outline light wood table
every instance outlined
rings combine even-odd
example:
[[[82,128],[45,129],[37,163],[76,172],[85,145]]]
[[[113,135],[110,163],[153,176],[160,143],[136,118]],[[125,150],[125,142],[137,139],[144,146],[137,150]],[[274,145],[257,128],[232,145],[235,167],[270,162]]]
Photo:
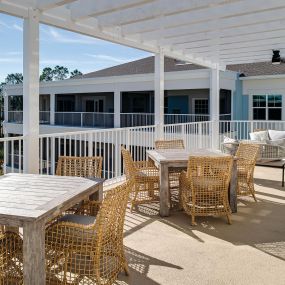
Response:
[[[162,217],[169,216],[170,209],[169,200],[168,168],[179,168],[187,168],[188,160],[190,155],[195,156],[211,156],[215,157],[226,156],[230,156],[219,151],[204,149],[200,149],[192,151],[180,150],[168,149],[166,150],[148,150],[147,153],[148,158],[152,160],[159,169],[160,171],[160,214]],[[237,212],[237,196],[236,192],[237,178],[237,171],[236,160],[234,160],[234,164],[233,168],[231,181],[229,189],[229,201],[231,209],[233,213]]]
[[[23,256],[24,284],[33,285],[45,284],[45,223],[49,220],[55,217],[75,204],[89,197],[100,200],[103,200],[103,179],[90,179],[75,177],[68,177],[26,174],[8,174],[0,177],[0,224],[10,227],[23,227]]]

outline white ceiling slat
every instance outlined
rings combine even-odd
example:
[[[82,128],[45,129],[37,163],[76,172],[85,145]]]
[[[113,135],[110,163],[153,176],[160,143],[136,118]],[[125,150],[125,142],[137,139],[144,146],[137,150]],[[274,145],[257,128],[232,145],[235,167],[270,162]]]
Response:
[[[188,25],[193,24],[198,22],[209,21],[215,19],[227,18],[243,14],[254,13],[271,9],[278,9],[285,6],[284,0],[276,0],[272,1],[264,0],[259,0],[259,5],[256,5],[256,1],[241,1],[230,3],[224,2],[228,4],[222,5],[218,5],[213,7],[202,9],[198,9],[191,12],[178,13],[173,15],[166,16],[161,19],[157,18],[144,21],[133,24],[129,24],[122,27],[123,33],[129,34],[140,33],[144,31],[148,31],[154,29],[160,25],[166,27]]]
[[[160,38],[180,36],[188,35],[194,33],[203,33],[207,32],[216,31],[220,29],[222,34],[223,29],[229,29],[241,27],[245,27],[248,25],[258,24],[270,22],[278,20],[284,20],[285,8],[280,8],[280,9],[261,12],[254,14],[249,14],[227,18],[216,20],[212,20],[207,22],[197,23],[189,25],[183,26],[179,26],[171,28],[165,28],[160,33],[158,30],[142,33],[141,37],[146,40],[154,40],[158,38],[158,33],[160,36]],[[285,0],[284,3],[285,6]]]
[[[102,25],[107,26],[116,26],[134,22],[143,21],[141,20],[159,17],[163,11],[164,16],[165,15],[171,14],[179,12],[188,11],[199,8],[204,7],[209,4],[213,5],[225,2],[225,0],[205,0],[201,1],[193,0],[178,0],[175,6],[173,4],[173,0],[164,0],[160,1],[152,2],[148,3],[139,7],[133,7],[126,9],[122,11],[115,11],[110,14],[110,13],[98,16],[98,19]]]
[[[164,45],[170,45],[175,43],[175,45],[180,44],[206,40],[212,39],[214,37],[220,36],[221,39],[228,37],[234,37],[239,39],[238,35],[239,36],[245,36],[254,34],[270,32],[282,29],[285,25],[285,20],[279,20],[271,22],[258,24],[242,26],[243,27],[237,27],[222,29],[218,31],[203,32],[197,33],[192,33],[188,35],[173,37],[165,38],[159,41],[159,44]]]
[[[71,3],[77,1],[75,0],[37,0],[37,2],[36,6],[38,9],[43,11],[44,10],[55,8],[55,7]]]
[[[76,21],[87,18],[91,16],[97,16],[103,14],[121,9],[124,9],[138,5],[150,2],[152,2],[155,0],[118,0],[114,1],[98,0],[78,0],[78,1],[70,5],[71,14],[71,18]]]

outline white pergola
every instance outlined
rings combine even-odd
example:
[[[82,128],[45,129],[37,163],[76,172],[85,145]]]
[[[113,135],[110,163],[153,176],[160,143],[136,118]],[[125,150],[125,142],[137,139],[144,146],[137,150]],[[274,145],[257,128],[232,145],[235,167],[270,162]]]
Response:
[[[272,49],[285,50],[285,0],[279,0],[142,0],[0,0],[0,11],[5,13],[24,18],[24,134],[25,138],[24,149],[25,156],[30,158],[24,160],[24,172],[38,173],[38,156],[32,154],[38,153],[39,121],[34,118],[38,118],[39,104],[39,23],[43,23],[86,35],[144,50],[155,54],[155,123],[161,126],[163,122],[164,110],[164,55],[204,66],[212,69],[210,102],[211,106],[211,119],[217,122],[219,118],[219,72],[224,70],[227,64],[245,63],[271,60]]]

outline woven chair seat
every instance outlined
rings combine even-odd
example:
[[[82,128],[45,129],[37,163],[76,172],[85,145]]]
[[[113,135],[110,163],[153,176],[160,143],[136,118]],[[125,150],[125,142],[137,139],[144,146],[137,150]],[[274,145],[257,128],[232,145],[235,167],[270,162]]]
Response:
[[[204,176],[201,180],[200,176],[195,178],[194,177],[192,182],[194,187],[197,188],[197,192],[202,193],[202,192],[209,193],[210,193],[210,190],[220,189],[220,186],[222,181],[215,178],[205,177]]]
[[[68,222],[83,225],[87,226],[90,225],[94,224],[96,220],[96,217],[92,216],[87,216],[71,214],[67,214],[58,219],[58,222]]]
[[[144,169],[139,169],[137,176],[140,177],[147,177],[147,178],[156,180],[159,179],[159,174],[158,169],[154,168],[146,168]]]

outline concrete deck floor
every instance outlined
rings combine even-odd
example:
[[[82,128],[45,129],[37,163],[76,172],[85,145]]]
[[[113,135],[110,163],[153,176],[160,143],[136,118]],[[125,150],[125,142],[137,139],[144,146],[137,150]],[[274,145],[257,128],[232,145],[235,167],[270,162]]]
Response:
[[[173,285],[196,284],[203,285],[234,284],[249,285],[254,284],[285,285],[285,188],[281,188],[281,170],[272,168],[256,167],[255,176],[256,189],[258,201],[256,204],[252,198],[243,198],[239,199],[238,213],[232,215],[233,225],[228,225],[225,218],[202,217],[197,219],[198,226],[192,227],[190,223],[190,217],[180,211],[172,211],[170,217],[161,219],[158,215],[158,204],[142,206],[132,214],[128,210],[125,225],[125,237],[124,241],[131,274],[127,277],[121,274],[116,284],[145,285],[155,285],[162,284]]]

